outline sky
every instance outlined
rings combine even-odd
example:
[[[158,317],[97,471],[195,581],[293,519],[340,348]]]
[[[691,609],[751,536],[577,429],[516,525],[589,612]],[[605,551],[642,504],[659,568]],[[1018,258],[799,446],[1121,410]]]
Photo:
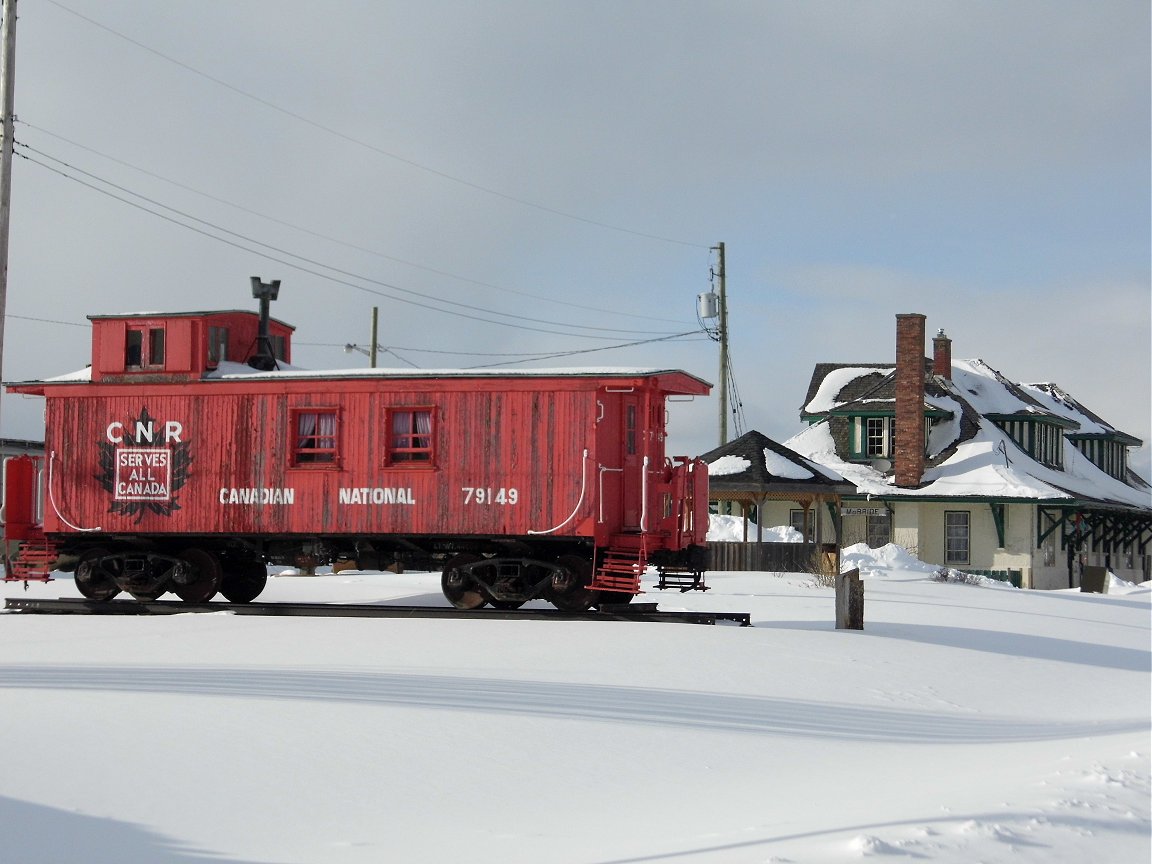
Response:
[[[1150,587],[1112,579],[1107,594],[1018,590],[998,582],[942,582],[901,548],[860,546],[844,549],[843,565],[860,569],[864,592],[863,629],[835,629],[835,591],[806,574],[709,572],[707,592],[660,593],[647,578],[644,600],[671,609],[748,614],[753,626],[547,620],[313,618],[216,613],[145,616],[0,614],[0,858],[25,864],[98,859],[123,864],[377,864],[381,861],[488,864],[838,864],[857,861],[1011,864],[1143,864],[1149,860]],[[271,578],[260,600],[445,606],[438,574],[344,572],[335,576]],[[49,584],[0,583],[0,596],[19,599],[79,598],[68,574]]]
[[[435,368],[500,364],[677,367],[717,383],[720,353],[697,317],[696,295],[716,288],[717,244],[724,243],[732,370],[730,437],[752,428],[781,441],[801,430],[799,412],[816,362],[892,362],[896,313],[919,312],[953,339],[954,358],[980,358],[1015,382],[1053,381],[1120,430],[1152,442],[1150,239],[1150,22],[1147,2],[674,2],[440,2],[199,2],[22,0],[16,37],[16,137],[3,379],[27,381],[79,369],[91,356],[87,314],[253,308],[249,277],[282,280],[273,315],[296,326],[294,363],[311,368],[348,368],[368,359],[341,346],[370,343],[370,310],[380,309],[381,365]],[[670,450],[694,456],[719,444],[718,398],[673,405]],[[0,436],[39,438],[40,403],[6,395],[0,408]],[[1132,461],[1148,477],[1148,443]]]

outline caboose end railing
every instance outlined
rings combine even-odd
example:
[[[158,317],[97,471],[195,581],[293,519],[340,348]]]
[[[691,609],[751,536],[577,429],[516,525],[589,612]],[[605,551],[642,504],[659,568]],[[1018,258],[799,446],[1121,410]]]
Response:
[[[4,491],[3,500],[4,572],[3,581],[49,581],[58,557],[57,547],[44,536],[41,520],[41,495],[42,457],[23,455],[4,459],[3,474]]]

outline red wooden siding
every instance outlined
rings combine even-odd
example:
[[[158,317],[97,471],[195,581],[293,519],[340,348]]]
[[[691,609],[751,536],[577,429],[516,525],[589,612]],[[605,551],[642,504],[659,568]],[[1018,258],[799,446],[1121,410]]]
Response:
[[[600,407],[624,397],[599,391],[597,380],[525,378],[304,381],[274,378],[175,385],[81,385],[45,388],[54,496],[60,519],[52,506],[46,506],[45,530],[66,533],[78,528],[99,528],[106,532],[213,534],[368,534],[379,533],[519,535],[556,529],[554,536],[591,536],[620,530],[619,497],[611,493],[600,507],[598,465],[620,466],[618,435],[602,424],[620,412]],[[387,409],[402,406],[435,407],[435,465],[384,465],[390,431],[385,424]],[[334,409],[339,413],[337,462],[291,466],[293,408]],[[640,411],[640,441],[655,468],[663,465],[663,408]],[[133,442],[137,422],[151,417],[153,440]],[[642,428],[654,415],[660,418],[660,430]]]

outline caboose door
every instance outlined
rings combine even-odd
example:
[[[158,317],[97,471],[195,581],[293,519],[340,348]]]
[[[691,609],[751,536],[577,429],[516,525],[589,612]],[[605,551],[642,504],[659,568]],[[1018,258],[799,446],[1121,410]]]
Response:
[[[600,392],[599,447],[601,462],[599,469],[600,513],[599,522],[612,531],[634,531],[640,529],[641,518],[642,458],[640,453],[642,417],[639,397],[632,391],[623,391],[606,388]]]
[[[640,530],[642,519],[642,461],[641,450],[642,430],[640,400],[636,394],[626,394],[622,400],[620,439],[622,474],[622,501],[623,529],[628,530]]]

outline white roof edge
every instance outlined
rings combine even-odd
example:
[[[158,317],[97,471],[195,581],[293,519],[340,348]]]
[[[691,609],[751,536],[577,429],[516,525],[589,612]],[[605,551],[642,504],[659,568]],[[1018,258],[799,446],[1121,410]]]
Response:
[[[420,369],[364,368],[321,370],[308,370],[292,367],[269,371],[256,370],[239,363],[225,363],[195,381],[199,382],[255,380],[283,380],[350,379],[375,378],[388,379],[461,378],[517,378],[578,377],[599,378],[618,377],[622,378],[667,375],[683,375],[707,386],[712,386],[710,382],[682,369],[666,368],[585,367],[541,368],[516,370],[498,369]],[[6,381],[3,385],[68,384],[89,382],[93,379],[91,366],[80,370],[45,379],[24,381]]]

